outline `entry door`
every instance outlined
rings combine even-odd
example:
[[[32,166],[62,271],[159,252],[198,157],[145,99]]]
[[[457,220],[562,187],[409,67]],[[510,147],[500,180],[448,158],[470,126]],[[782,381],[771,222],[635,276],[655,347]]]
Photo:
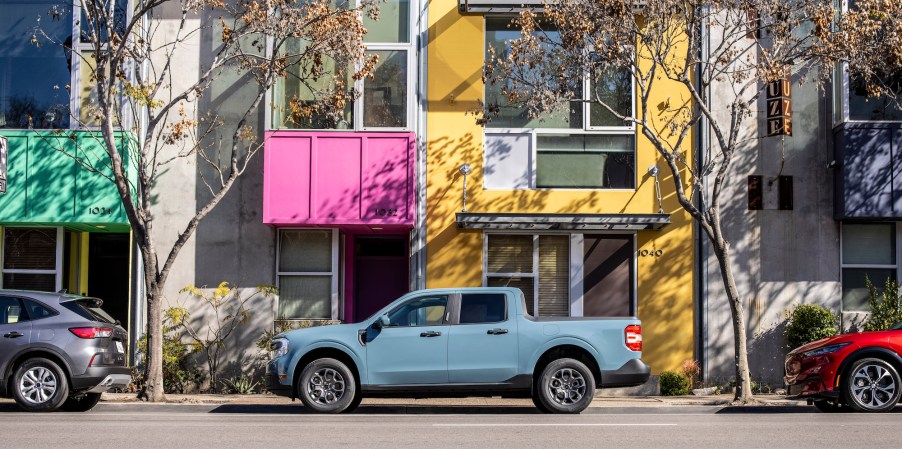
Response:
[[[453,321],[458,323],[451,326],[450,331],[448,354],[449,383],[501,383],[509,381],[518,374],[518,351],[517,322],[513,318],[508,306],[510,302],[504,293],[474,293],[461,295],[459,313],[459,318]]]
[[[366,346],[369,383],[373,385],[390,385],[443,384],[448,382],[448,340],[449,330],[447,309],[448,303],[448,295],[425,295],[408,300],[388,313],[389,324],[377,330],[371,329],[372,337],[368,337]]]
[[[127,327],[130,301],[129,294],[129,235],[120,233],[91,233],[89,239],[88,288],[88,295],[104,300],[103,309],[114,318],[120,321],[122,327]]]
[[[355,241],[355,257],[354,314],[355,322],[360,322],[409,291],[408,256],[408,242],[406,236],[356,236]]]

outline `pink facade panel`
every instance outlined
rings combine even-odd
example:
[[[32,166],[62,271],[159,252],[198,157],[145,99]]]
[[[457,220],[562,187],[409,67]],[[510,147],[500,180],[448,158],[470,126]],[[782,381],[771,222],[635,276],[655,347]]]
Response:
[[[413,177],[415,140],[412,133],[299,132],[280,131],[267,134],[264,162],[264,223],[279,226],[366,226],[409,227],[413,226]]]

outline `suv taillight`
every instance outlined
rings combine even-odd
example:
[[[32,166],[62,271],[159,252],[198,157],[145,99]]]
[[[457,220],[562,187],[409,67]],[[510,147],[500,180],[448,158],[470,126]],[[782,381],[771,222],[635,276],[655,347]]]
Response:
[[[633,351],[642,351],[642,336],[641,325],[630,325],[625,328],[624,332],[625,340],[625,344],[627,348]]]
[[[114,330],[110,328],[88,327],[81,327],[79,328],[69,328],[70,332],[82,339],[91,339],[98,338],[111,337]]]

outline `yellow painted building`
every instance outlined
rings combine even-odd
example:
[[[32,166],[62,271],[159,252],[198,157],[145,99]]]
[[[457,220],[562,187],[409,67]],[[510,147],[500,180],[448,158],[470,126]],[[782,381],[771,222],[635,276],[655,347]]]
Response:
[[[651,366],[653,374],[677,368],[683,360],[694,358],[694,223],[676,201],[669,172],[653,147],[634,129],[608,126],[585,105],[548,121],[535,121],[514,112],[483,129],[471,113],[487,95],[482,76],[486,45],[500,43],[518,33],[505,28],[511,16],[460,13],[458,0],[429,1],[427,61],[426,286],[430,288],[493,285],[513,285],[524,289],[534,314],[585,316],[637,314],[643,323],[644,345],[643,360]],[[648,168],[659,166],[660,199]],[[678,89],[673,87],[649,103],[657,105]],[[466,163],[471,171],[466,180],[466,213],[462,196]],[[691,145],[685,147],[687,161],[693,157]]]

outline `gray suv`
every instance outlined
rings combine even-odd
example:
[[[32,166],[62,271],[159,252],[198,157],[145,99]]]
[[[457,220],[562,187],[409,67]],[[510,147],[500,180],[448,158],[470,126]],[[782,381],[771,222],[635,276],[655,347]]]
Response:
[[[110,389],[127,387],[131,380],[130,370],[126,365],[126,348],[127,334],[118,322],[101,309],[101,299],[56,293],[4,290],[0,290],[0,397],[12,397],[25,411],[46,412],[60,409],[66,411],[88,411],[100,400],[101,393]]]

